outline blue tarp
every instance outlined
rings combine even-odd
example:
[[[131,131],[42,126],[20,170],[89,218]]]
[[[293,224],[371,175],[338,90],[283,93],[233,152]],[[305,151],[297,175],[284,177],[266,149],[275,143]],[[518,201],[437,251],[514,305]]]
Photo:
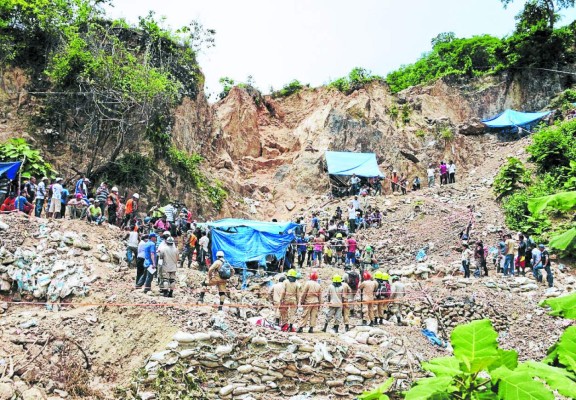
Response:
[[[506,128],[523,127],[541,119],[550,113],[549,111],[545,112],[526,113],[508,109],[497,116],[487,119],[481,121],[490,128]]]
[[[294,230],[298,225],[292,222],[266,222],[237,219],[224,219],[207,224],[211,227],[212,239],[212,253],[215,260],[216,251],[221,250],[225,253],[225,259],[232,265],[236,267],[243,267],[247,261],[255,261],[264,262],[267,255],[273,255],[280,259],[284,257],[289,245],[295,238]]]
[[[18,171],[20,167],[21,163],[20,161],[16,162],[0,162],[0,176],[4,175],[5,174],[10,180],[14,180],[17,176]]]
[[[362,153],[326,151],[325,155],[329,174],[334,175],[343,175],[348,176],[354,174],[361,177],[383,177],[384,175],[380,172],[375,153]]]

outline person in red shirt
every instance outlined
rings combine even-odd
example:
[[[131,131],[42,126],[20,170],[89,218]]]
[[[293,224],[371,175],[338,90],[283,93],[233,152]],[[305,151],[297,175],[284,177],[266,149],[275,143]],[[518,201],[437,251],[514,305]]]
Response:
[[[399,189],[399,177],[396,170],[393,170],[391,178],[391,187],[393,193]]]
[[[5,212],[7,212],[14,211],[15,207],[15,200],[16,198],[14,193],[12,192],[4,201],[0,207],[0,211]]]

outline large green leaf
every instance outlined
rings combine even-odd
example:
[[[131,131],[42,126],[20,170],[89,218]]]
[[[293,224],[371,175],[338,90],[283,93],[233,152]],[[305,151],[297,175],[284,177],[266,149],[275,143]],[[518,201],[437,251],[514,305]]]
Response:
[[[548,306],[552,308],[552,311],[548,313],[553,316],[559,316],[570,319],[576,319],[576,292],[571,293],[571,294],[549,299],[545,300],[539,304],[542,306]]]
[[[453,331],[451,335],[451,341],[454,348],[454,354],[465,366],[467,371],[474,373],[488,368],[493,363],[499,359],[497,340],[497,334],[489,320],[477,320],[464,325],[457,326]]]
[[[443,396],[452,382],[452,378],[447,376],[440,377],[426,378],[417,381],[415,385],[405,394],[405,400],[417,400],[438,399],[438,396],[432,397],[435,395],[439,395]],[[440,397],[440,399],[447,398],[449,397]]]
[[[571,244],[575,242],[576,238],[576,228],[572,228],[561,234],[551,237],[550,244],[549,242],[550,247],[560,250],[566,250]]]
[[[561,368],[552,367],[541,362],[529,361],[519,365],[515,372],[527,372],[532,377],[538,377],[546,381],[546,382],[552,389],[556,390],[561,394],[570,398],[576,398],[576,383],[571,378],[573,375],[566,370]]]
[[[545,387],[543,383],[533,380],[531,376],[525,371],[521,372],[512,371],[501,375],[498,386],[498,394],[500,399],[511,400],[554,400],[554,394]]]
[[[563,333],[557,343],[548,350],[548,355],[544,361],[545,363],[552,364],[558,363],[565,366],[569,370],[576,373],[576,326],[569,326]]]
[[[489,366],[489,370],[491,371],[504,365],[507,369],[513,370],[517,367],[518,363],[518,353],[514,350],[508,350],[498,349],[498,353],[499,357],[494,363]]]
[[[360,400],[389,400],[389,397],[385,394],[392,385],[395,378],[388,378],[383,384],[376,388],[372,390],[365,392],[357,398]]]
[[[461,373],[460,362],[457,358],[453,357],[442,357],[440,358],[435,358],[427,362],[422,362],[422,368],[433,373],[437,376],[453,376],[457,375]]]
[[[560,211],[569,211],[576,207],[576,191],[572,191],[568,192],[563,192],[547,196],[532,198],[528,200],[528,208],[531,213],[534,214],[540,213],[547,208]]]

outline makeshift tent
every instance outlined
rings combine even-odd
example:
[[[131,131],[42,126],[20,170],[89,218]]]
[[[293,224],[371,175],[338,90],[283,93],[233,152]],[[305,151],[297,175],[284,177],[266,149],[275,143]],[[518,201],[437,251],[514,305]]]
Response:
[[[220,250],[224,252],[226,261],[235,267],[243,269],[243,281],[245,285],[246,273],[246,262],[252,261],[265,262],[266,256],[273,255],[278,259],[284,258],[289,245],[295,240],[295,228],[299,225],[292,222],[267,222],[238,219],[224,219],[207,224],[211,227],[212,255],[215,260],[216,252]]]
[[[519,127],[527,129],[532,125],[537,122],[550,113],[549,111],[543,112],[538,112],[526,113],[508,109],[494,117],[488,119],[482,120],[482,123],[491,128],[492,128],[516,131]]]
[[[20,161],[17,162],[0,162],[0,176],[1,178],[4,174],[9,180],[14,180],[17,176],[18,171],[20,167],[21,163]]]
[[[326,151],[325,155],[327,164],[328,171],[329,175],[350,176],[354,174],[360,177],[383,177],[384,175],[380,172],[375,153],[362,153]]]

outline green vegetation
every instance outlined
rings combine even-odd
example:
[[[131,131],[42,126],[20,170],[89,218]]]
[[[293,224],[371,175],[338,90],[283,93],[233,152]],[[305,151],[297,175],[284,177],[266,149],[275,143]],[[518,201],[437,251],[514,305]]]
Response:
[[[530,172],[525,167],[520,160],[514,157],[509,157],[507,162],[500,170],[494,181],[493,189],[498,198],[510,195],[524,186],[529,184],[531,182],[530,177]]]
[[[510,228],[527,233],[542,241],[549,241],[550,246],[569,256],[576,255],[576,225],[573,217],[575,208],[571,201],[576,185],[576,151],[573,145],[576,134],[576,120],[558,121],[555,125],[541,129],[533,135],[532,144],[526,148],[530,155],[529,160],[536,165],[532,175],[517,159],[510,159],[508,163],[502,167],[494,182],[494,191],[503,201],[506,223]]]
[[[205,381],[205,375],[201,370],[193,373],[189,369],[184,363],[178,362],[169,369],[159,368],[154,379],[149,379],[149,374],[144,368],[140,369],[135,373],[134,380],[140,384],[127,388],[117,388],[117,396],[124,398],[137,396],[139,391],[137,388],[141,386],[146,387],[146,389],[155,392],[158,400],[170,400],[174,399],[191,400],[198,400],[206,398],[206,394],[200,385]]]
[[[399,114],[399,112],[398,107],[394,104],[389,108],[387,110],[388,113],[392,119],[397,119]]]
[[[561,0],[556,2],[549,0],[531,0],[526,3],[524,9],[516,17],[516,30],[511,36],[501,39],[488,35],[475,36],[471,38],[456,38],[453,32],[441,33],[431,41],[432,49],[413,64],[403,66],[387,75],[386,80],[393,92],[398,92],[411,86],[427,83],[445,76],[463,76],[470,77],[495,73],[505,69],[554,66],[570,64],[576,60],[576,22],[561,28],[554,28],[554,24],[558,19],[557,10],[574,6],[574,0]],[[506,6],[512,0],[502,0]]]
[[[423,138],[426,136],[426,131],[422,129],[418,129],[415,133],[415,136],[422,139]]]
[[[410,122],[410,115],[411,111],[409,105],[407,104],[402,105],[401,114],[402,123],[407,124]]]
[[[382,82],[383,78],[377,75],[372,75],[372,73],[364,68],[356,67],[345,77],[339,78],[329,83],[328,86],[329,88],[333,88],[347,95],[353,92],[362,88],[368,84],[375,82]]]
[[[385,383],[374,389],[370,391],[365,392],[357,398],[359,400],[389,400],[389,396],[386,393],[388,392],[394,381],[394,378],[389,378]]]
[[[40,178],[44,176],[51,177],[55,177],[55,171],[50,163],[45,162],[39,151],[31,148],[24,138],[12,138],[0,145],[0,161],[4,162],[17,161],[23,161],[22,177],[27,178],[34,176]]]
[[[154,162],[150,157],[142,155],[138,153],[128,153],[118,158],[115,162],[110,164],[107,168],[103,170],[101,175],[94,178],[99,178],[98,181],[106,181],[113,182],[117,185],[137,187],[145,187],[150,173],[154,166]]]
[[[190,182],[192,186],[198,189],[205,194],[216,209],[220,210],[223,203],[227,196],[227,193],[221,182],[216,180],[212,185],[200,170],[200,165],[204,158],[198,154],[194,153],[190,155],[185,152],[179,150],[172,145],[168,150],[168,162],[185,175],[186,181]]]
[[[433,374],[433,377],[420,379],[405,395],[405,400],[446,399],[504,399],[508,400],[535,399],[555,399],[554,390],[568,398],[576,398],[576,365],[574,361],[576,354],[574,346],[576,339],[576,327],[572,326],[567,328],[557,343],[549,349],[547,357],[542,361],[534,361],[518,362],[518,353],[514,350],[505,350],[498,347],[497,339],[498,335],[489,320],[478,320],[464,325],[456,326],[451,335],[451,342],[454,349],[454,356],[437,358],[421,364],[423,369]],[[576,293],[571,295],[545,301],[540,305],[552,307],[551,315],[561,316],[576,320]]]
[[[297,93],[306,87],[309,87],[309,85],[305,85],[301,83],[297,80],[294,80],[283,86],[283,88],[278,91],[272,91],[271,94],[273,98],[276,98],[287,97],[293,94]]]

